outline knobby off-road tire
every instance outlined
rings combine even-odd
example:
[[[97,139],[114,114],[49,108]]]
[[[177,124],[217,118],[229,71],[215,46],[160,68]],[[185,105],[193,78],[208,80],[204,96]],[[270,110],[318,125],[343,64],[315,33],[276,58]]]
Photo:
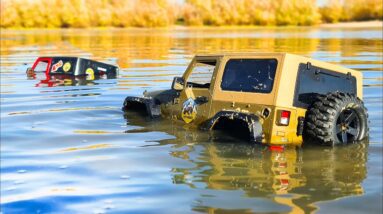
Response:
[[[335,92],[320,96],[318,98],[308,110],[305,117],[304,140],[314,141],[321,144],[333,146],[339,144],[353,143],[362,140],[368,136],[368,117],[367,110],[361,100],[353,95],[347,93]]]

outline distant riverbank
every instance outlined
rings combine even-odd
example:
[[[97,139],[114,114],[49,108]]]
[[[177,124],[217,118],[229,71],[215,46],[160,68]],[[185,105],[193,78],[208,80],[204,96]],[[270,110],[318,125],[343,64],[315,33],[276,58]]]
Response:
[[[146,27],[127,27],[123,28],[113,27],[91,27],[85,28],[91,30],[102,30],[125,29],[135,29],[139,30],[140,29],[144,30],[151,29],[173,29],[177,30],[177,29],[181,30],[194,29],[272,29],[295,28],[316,28],[314,27],[334,29],[337,28],[383,28],[383,21],[377,20],[371,21],[346,22],[334,23],[325,23],[312,26],[257,26],[253,25],[247,26],[240,26],[236,25],[232,26],[231,25],[227,26],[193,26],[175,25],[163,27],[154,27],[150,28]],[[23,28],[17,27],[19,28],[7,28],[10,30],[68,30],[85,29],[83,28],[27,28]]]
[[[373,20],[369,21],[357,21],[349,22],[329,23],[325,23],[309,26],[258,26],[254,25],[246,26],[231,25],[221,26],[192,26],[174,25],[169,28],[187,29],[206,28],[206,29],[213,28],[231,28],[235,29],[242,28],[246,29],[251,28],[271,28],[269,29],[276,28],[305,28],[309,27],[332,28],[383,28],[383,21],[379,20]]]
[[[373,21],[368,21],[350,22],[331,23],[329,23],[321,24],[320,27],[327,28],[363,28],[370,27],[368,28],[374,27],[379,28],[377,27],[383,28],[383,22],[379,20],[375,20]]]

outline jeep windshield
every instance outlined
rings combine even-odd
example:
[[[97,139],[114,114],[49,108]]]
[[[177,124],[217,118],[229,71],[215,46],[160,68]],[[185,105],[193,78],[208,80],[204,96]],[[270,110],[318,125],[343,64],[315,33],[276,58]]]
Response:
[[[221,86],[222,90],[227,91],[249,92],[258,93],[270,93],[272,90],[276,71],[277,65],[277,59],[230,59],[226,64],[222,80]]]
[[[216,66],[216,60],[197,60],[193,66],[193,67],[192,71],[187,80],[187,86],[191,87],[200,88],[208,88],[210,87],[210,83],[213,75],[214,70]]]

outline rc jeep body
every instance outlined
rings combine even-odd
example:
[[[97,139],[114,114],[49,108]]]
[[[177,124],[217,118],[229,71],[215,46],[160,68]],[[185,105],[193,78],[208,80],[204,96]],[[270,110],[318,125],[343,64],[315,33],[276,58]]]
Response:
[[[84,58],[76,57],[54,56],[56,57],[38,57],[34,63],[32,67],[27,69],[27,74],[31,75],[32,74],[38,72],[43,72],[47,75],[57,75],[80,76],[89,76],[91,77],[105,75],[109,77],[117,75],[119,70],[118,66],[116,66]]]
[[[363,92],[362,83],[362,74],[357,71],[313,59],[286,53],[253,53],[231,54],[199,55],[195,56],[182,77],[175,77],[171,89],[162,91],[144,92],[143,97],[136,97],[128,96],[125,100],[123,106],[124,111],[144,109],[151,118],[160,117],[169,118],[207,130],[218,129],[224,129],[230,132],[238,132],[239,129],[244,130],[250,141],[273,144],[287,144],[294,143],[299,144],[305,141],[313,141],[327,145],[333,145],[360,141],[368,136],[367,111],[362,101]]]

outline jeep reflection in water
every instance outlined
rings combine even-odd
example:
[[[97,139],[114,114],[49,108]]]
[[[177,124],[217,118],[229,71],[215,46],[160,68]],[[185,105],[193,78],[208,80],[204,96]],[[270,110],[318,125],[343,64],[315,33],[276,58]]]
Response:
[[[225,129],[231,132],[240,132],[251,141],[274,144],[300,143],[310,141],[328,145],[343,144],[361,141],[368,136],[367,111],[362,101],[362,74],[357,71],[331,64],[287,53],[256,53],[254,54],[234,54],[200,55],[195,56],[182,77],[175,77],[171,89],[162,91],[147,92],[141,97],[127,97],[123,105],[124,110],[144,110],[151,118],[162,117],[181,120],[185,123],[208,130],[219,129]]]

